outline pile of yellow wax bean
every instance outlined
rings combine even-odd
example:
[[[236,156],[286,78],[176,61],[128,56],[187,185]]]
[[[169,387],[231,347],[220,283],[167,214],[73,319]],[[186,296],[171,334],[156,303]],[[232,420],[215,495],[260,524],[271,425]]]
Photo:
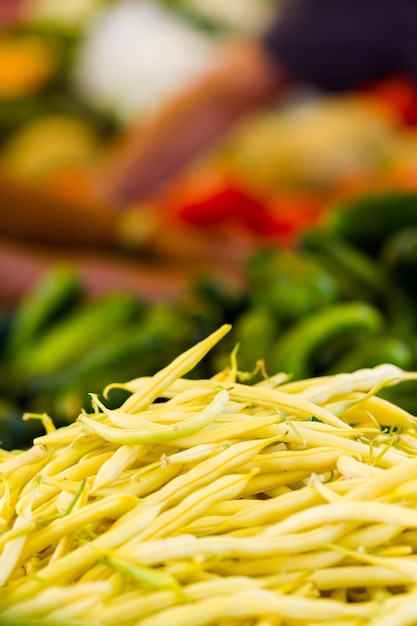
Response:
[[[82,413],[72,424],[55,430],[50,417],[41,414],[46,430],[27,451],[0,451],[0,624],[4,626],[162,626],[285,626],[326,624],[330,626],[403,626],[417,623],[417,418],[376,395],[382,387],[417,377],[388,364],[356,372],[293,382],[282,372],[251,386],[238,371],[238,353],[231,356],[231,367],[210,379],[200,380],[185,377],[231,328],[226,324],[154,375],[107,387],[102,400],[94,395],[92,414]],[[118,409],[106,409],[106,400],[114,386],[125,388],[127,398]]]

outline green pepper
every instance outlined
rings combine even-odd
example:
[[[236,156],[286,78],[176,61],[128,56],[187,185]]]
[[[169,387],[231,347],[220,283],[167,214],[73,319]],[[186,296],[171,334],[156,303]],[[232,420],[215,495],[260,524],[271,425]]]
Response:
[[[393,386],[384,388],[378,392],[378,396],[379,396],[387,400],[409,412],[413,415],[417,415],[417,381],[413,380],[403,381]]]
[[[329,213],[327,227],[333,234],[337,234],[362,250],[374,255],[378,255],[386,240],[395,233],[407,227],[417,227],[417,193],[412,191],[394,191],[388,192],[374,193],[343,201],[335,205]]]
[[[266,309],[257,307],[251,307],[244,311],[237,319],[232,330],[231,337],[235,343],[239,344],[239,348],[237,354],[237,363],[239,371],[251,372],[255,370],[258,361],[266,360],[270,349],[277,337],[280,326],[270,311]]]
[[[15,312],[10,325],[9,335],[6,345],[6,353],[12,356],[25,346],[35,339],[51,324],[56,320],[59,315],[68,312],[71,306],[78,302],[81,291],[81,284],[75,270],[66,266],[57,266],[47,272],[41,280],[31,289],[26,293]]]
[[[255,254],[248,263],[248,277],[250,300],[254,306],[270,310],[276,319],[286,323],[298,319],[335,301],[338,297],[338,288],[336,282],[328,271],[324,268],[307,252],[283,249],[264,249]]]
[[[416,282],[417,270],[417,227],[412,228],[406,228],[394,233],[391,237],[388,237],[383,246],[381,252],[381,260],[390,271],[394,283],[399,285],[409,294],[415,298],[417,295],[417,286]]]
[[[385,296],[388,279],[385,268],[370,256],[359,249],[342,237],[328,231],[323,228],[306,231],[300,241],[301,248],[310,252],[318,259],[335,279],[344,297],[375,302],[382,302]]]
[[[118,293],[110,293],[87,301],[73,312],[55,324],[43,335],[19,352],[13,362],[17,369],[28,376],[40,376],[54,374],[78,360],[84,354],[101,343],[118,330],[124,324],[138,317],[141,307],[137,299],[130,294]]]
[[[268,370],[274,373],[282,371],[292,375],[295,380],[310,377],[316,374],[314,370],[314,361],[317,357],[317,353],[326,349],[327,345],[333,341],[342,340],[345,347],[366,336],[375,335],[382,332],[386,324],[386,320],[380,311],[374,306],[368,303],[360,302],[350,302],[335,304],[312,314],[293,324],[274,345],[267,363]]]
[[[382,335],[382,336],[371,337],[346,351],[344,355],[332,365],[326,373],[331,374],[342,372],[352,372],[359,369],[366,368],[371,368],[384,363],[390,363],[395,365],[400,368],[407,370],[412,366],[414,356],[412,348],[402,339],[398,337]]]

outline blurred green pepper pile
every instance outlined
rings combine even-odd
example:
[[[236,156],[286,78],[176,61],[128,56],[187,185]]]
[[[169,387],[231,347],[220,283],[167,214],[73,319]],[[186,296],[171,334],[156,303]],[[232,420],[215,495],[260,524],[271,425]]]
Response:
[[[39,419],[22,420],[22,413],[48,413],[56,425],[65,424],[89,404],[89,393],[100,393],[106,384],[155,373],[180,353],[226,321],[233,325],[232,332],[194,372],[194,376],[209,377],[230,364],[230,354],[238,344],[237,363],[239,370],[253,373],[253,380],[282,371],[297,379],[349,371],[389,362],[405,369],[417,369],[417,193],[393,192],[352,199],[334,208],[324,226],[304,232],[295,249],[265,246],[252,255],[245,270],[247,287],[243,292],[229,293],[220,278],[200,279],[192,284],[186,296],[169,306],[144,303],[128,293],[111,293],[95,298],[87,297],[74,270],[69,267],[56,267],[24,298],[16,309],[3,312],[0,337],[0,438],[4,448],[25,446],[42,427]],[[417,391],[415,383],[404,383],[383,391],[384,395],[412,412],[417,414]],[[110,396],[109,402],[120,403],[120,397]]]

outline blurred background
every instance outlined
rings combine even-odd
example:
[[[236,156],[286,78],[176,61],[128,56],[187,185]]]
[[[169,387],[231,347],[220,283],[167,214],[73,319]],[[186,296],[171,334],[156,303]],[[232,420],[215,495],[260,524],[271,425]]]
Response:
[[[413,195],[417,185],[417,97],[415,87],[404,78],[392,77],[368,90],[341,96],[325,96],[312,90],[300,90],[284,101],[257,111],[146,202],[136,203],[122,211],[89,205],[88,176],[119,132],[134,120],[144,120],[171,95],[209,68],[223,42],[234,35],[261,33],[280,0],[65,0],[3,0],[0,5],[0,194],[1,412],[3,419],[0,435],[5,446],[25,445],[37,427],[21,422],[22,412],[50,411],[58,424],[70,420],[88,400],[88,392],[98,392],[111,380],[150,374],[225,320],[235,323],[234,334],[201,374],[209,375],[226,364],[235,341],[247,341],[241,357],[243,369],[253,369],[272,344],[270,372],[291,367],[277,341],[307,318],[332,306],[354,304],[344,322],[330,318],[327,337],[315,331],[299,377],[391,360],[405,367],[415,367],[415,294],[408,274],[402,274],[401,290],[393,270],[395,246],[370,250],[352,238],[332,250],[347,252],[342,262],[334,256],[311,260],[317,244],[314,234],[344,202],[354,202],[372,191],[385,199],[393,192]],[[368,334],[373,342],[366,357],[340,361],[349,349],[362,345]],[[401,249],[415,250],[415,242],[407,239]],[[374,338],[385,339],[385,352]]]

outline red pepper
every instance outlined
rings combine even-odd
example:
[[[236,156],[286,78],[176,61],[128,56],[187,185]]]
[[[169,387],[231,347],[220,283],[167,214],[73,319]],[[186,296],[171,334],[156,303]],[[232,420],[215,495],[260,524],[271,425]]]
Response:
[[[277,193],[269,200],[268,205],[269,214],[275,225],[275,232],[279,237],[282,244],[293,245],[304,230],[317,225],[323,217],[327,206],[327,195],[314,192],[299,190],[284,190]]]
[[[201,227],[213,227],[225,224],[237,225],[262,238],[275,239],[284,243],[292,243],[303,228],[316,223],[323,211],[324,199],[316,194],[303,191],[283,191],[276,194],[271,198],[249,188],[243,183],[223,173],[209,170],[184,177],[176,181],[162,200],[166,215],[181,223]]]

